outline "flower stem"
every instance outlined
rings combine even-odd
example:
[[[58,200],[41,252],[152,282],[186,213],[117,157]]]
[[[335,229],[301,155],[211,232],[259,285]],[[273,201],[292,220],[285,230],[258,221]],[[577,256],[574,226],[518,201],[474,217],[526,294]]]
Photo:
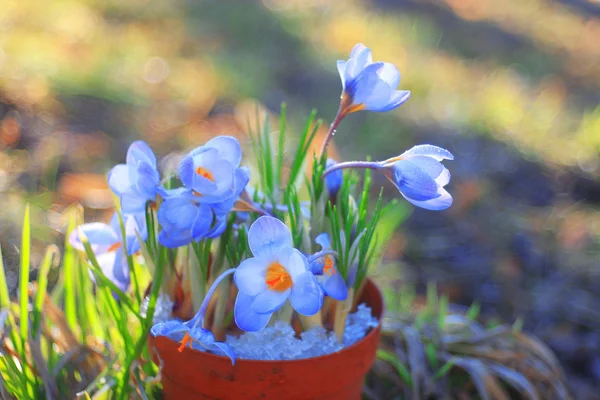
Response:
[[[346,300],[340,301],[336,301],[336,305],[334,317],[334,330],[339,342],[343,344],[344,333],[345,329],[346,321],[348,314],[352,308],[354,295],[354,289],[350,287]]]
[[[330,141],[335,134],[337,128],[339,124],[346,114],[346,113],[342,107],[342,104],[340,104],[340,107],[333,122],[331,124],[325,138],[321,148],[320,154],[320,158],[322,158],[326,152],[328,146]]]
[[[229,275],[235,272],[236,268],[230,268],[222,273],[213,283],[207,293],[201,305],[199,310],[193,318],[194,322],[193,327],[197,326],[200,321],[203,325],[204,317],[212,296],[220,282]]]
[[[323,173],[323,177],[334,171],[342,169],[352,168],[363,169],[375,169],[373,170],[379,169],[383,166],[378,162],[362,161],[350,161],[346,162],[338,163],[327,169]]]

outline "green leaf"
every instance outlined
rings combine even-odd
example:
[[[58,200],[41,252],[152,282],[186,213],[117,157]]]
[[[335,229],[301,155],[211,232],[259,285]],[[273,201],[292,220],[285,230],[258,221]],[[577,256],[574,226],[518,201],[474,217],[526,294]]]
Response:
[[[397,358],[394,354],[388,351],[379,349],[381,350],[377,350],[377,358],[389,363],[394,367],[403,381],[410,387],[412,387],[412,379],[407,367],[399,360]]]
[[[28,290],[30,266],[30,209],[28,204],[25,209],[21,246],[20,279],[19,284],[20,306],[20,332],[22,343],[26,343],[28,339],[29,329],[29,313],[28,308],[29,301]]]

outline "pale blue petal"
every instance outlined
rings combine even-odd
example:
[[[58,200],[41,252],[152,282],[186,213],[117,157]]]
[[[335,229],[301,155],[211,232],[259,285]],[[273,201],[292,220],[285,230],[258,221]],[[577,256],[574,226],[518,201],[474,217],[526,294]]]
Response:
[[[342,60],[338,60],[337,62],[337,66],[338,72],[340,76],[342,83],[343,88],[345,84],[345,71],[346,61]]]
[[[353,104],[357,105],[362,104],[366,110],[371,110],[378,109],[388,104],[390,98],[393,90],[385,81],[381,80],[377,74],[377,70],[384,64],[379,62],[367,66],[352,82],[348,84],[346,89],[348,94],[352,96]]]
[[[238,167],[241,161],[242,155],[240,144],[236,138],[231,136],[218,136],[208,141],[205,145],[207,147],[211,147],[217,149],[219,152],[219,157],[230,162],[234,167]]]
[[[147,200],[145,198],[141,197],[133,191],[123,193],[120,198],[121,208],[124,213],[136,213],[145,212]]]
[[[436,182],[439,186],[443,187],[448,184],[451,178],[451,175],[448,169],[444,168],[440,175],[436,178]]]
[[[407,197],[408,196],[404,196],[407,200],[416,206],[426,209],[435,211],[442,210],[446,209],[452,205],[453,200],[451,195],[444,189],[440,187],[439,192],[439,197],[430,200],[422,201],[417,201]]]
[[[140,244],[137,235],[138,234],[144,242],[147,238],[147,229],[145,215],[140,213],[139,214],[131,215],[125,214],[124,219],[127,246],[128,248],[128,254],[131,255],[135,254],[140,248]]]
[[[251,307],[253,311],[259,314],[270,314],[278,310],[285,302],[290,295],[291,289],[289,289],[282,291],[277,291],[268,289],[263,291],[257,295],[252,303]]]
[[[321,246],[323,251],[331,248],[330,239],[328,234],[324,232],[320,234],[315,238],[315,242]]]
[[[223,234],[227,226],[227,220],[224,218],[220,219],[219,218],[211,229],[206,235],[206,238],[214,238],[218,237]]]
[[[391,94],[390,98],[387,103],[383,106],[376,109],[371,109],[371,111],[380,112],[384,112],[389,111],[398,107],[408,100],[410,96],[410,91],[400,91],[396,90]]]
[[[126,291],[130,283],[129,269],[126,258],[121,248],[120,248],[115,252],[109,252],[98,254],[96,256],[97,261],[104,275],[120,289]]]
[[[193,240],[190,229],[172,233],[168,233],[167,231],[163,230],[159,233],[158,238],[160,244],[168,248],[175,248],[183,246],[190,244]]]
[[[330,196],[335,197],[343,183],[343,170],[339,169],[332,172],[327,175],[325,179],[326,188]],[[328,159],[326,163],[326,167],[327,169],[337,164],[334,160]]]
[[[193,189],[204,196],[203,201],[220,201],[233,195],[235,187],[234,184],[234,176],[235,172],[234,168],[230,162],[226,160],[219,160],[204,168],[211,172],[215,180],[212,181],[200,175],[196,174],[193,181]]]
[[[160,178],[158,173],[154,167],[146,163],[141,163],[137,168],[138,178],[136,183],[136,187],[141,196],[142,195],[145,196],[147,200],[155,200],[157,189],[159,184]]]
[[[415,165],[421,169],[429,175],[434,180],[438,178],[445,168],[441,163],[433,158],[425,156],[414,156],[405,160]]]
[[[269,264],[268,259],[258,258],[250,258],[243,261],[236,269],[234,276],[234,281],[240,292],[241,292],[249,296],[256,296],[268,288],[265,280],[266,270]]]
[[[293,243],[291,233],[289,229],[284,223],[277,219],[269,216],[261,216],[251,226],[248,233],[248,240],[250,249],[254,256],[258,256],[272,254],[276,254],[285,249],[292,247]]]
[[[290,275],[294,284],[296,284],[296,280],[302,275],[309,270],[308,260],[307,260],[306,256],[296,249],[294,248],[287,248],[289,249],[284,249],[277,253],[275,256],[282,266],[284,266],[286,270]]]
[[[447,150],[437,146],[427,144],[423,145],[418,145],[404,152],[401,156],[401,158],[409,158],[409,156],[424,156],[431,157],[437,160],[437,161],[441,161],[445,159],[452,160],[454,159],[454,156]]]
[[[182,182],[186,187],[191,189],[193,185],[193,179],[196,174],[195,172],[193,156],[188,153],[181,161],[179,167],[179,172],[178,170],[179,177]]]
[[[373,62],[371,53],[370,49],[360,43],[355,45],[351,52],[349,61],[346,65],[345,73],[346,81],[347,82],[356,77],[362,70]]]
[[[400,160],[393,165],[392,170],[392,180],[403,195],[408,198],[418,201],[424,201],[439,197],[438,190],[438,186],[434,179],[416,165],[407,160]]]
[[[144,141],[139,140],[133,142],[130,146],[128,150],[126,160],[127,164],[134,165],[141,163],[146,163],[152,167],[156,168],[156,157],[151,149]]]
[[[334,270],[332,271],[332,275],[328,275],[325,271],[321,276],[316,277],[326,295],[336,300],[344,300],[347,298],[348,292],[346,285],[343,278],[334,266]]]
[[[395,89],[398,87],[400,80],[400,74],[396,66],[390,63],[384,62],[382,67],[377,71],[378,76],[390,86],[390,88]]]
[[[213,219],[213,214],[211,210],[210,206],[203,204],[197,209],[197,214],[191,229],[191,234],[195,241],[199,240],[203,238],[207,235],[210,230]]]
[[[118,164],[109,171],[108,178],[108,184],[110,188],[113,192],[119,196],[131,189],[132,183],[129,178],[129,166],[122,164]]]
[[[240,291],[237,296],[234,308],[234,318],[237,326],[241,329],[248,332],[254,332],[262,330],[268,323],[272,315],[273,314],[259,314],[254,312],[251,307],[254,297],[245,294]]]
[[[153,325],[150,332],[154,337],[160,336],[164,336],[168,337],[177,342],[180,342],[188,331],[188,327],[181,321],[177,320],[171,320],[164,322]]]
[[[323,302],[323,293],[313,274],[307,271],[297,278],[291,291],[289,298],[294,309],[299,313],[303,315],[313,315],[321,309]]]
[[[80,235],[80,230],[85,235],[94,253],[103,252],[113,245],[119,242],[119,235],[108,225],[103,223],[95,222],[93,223],[83,224],[72,231],[69,237],[69,243],[75,248],[82,251],[84,250]]]
[[[236,359],[235,353],[234,352],[231,348],[231,347],[224,343],[220,342],[213,342],[211,346],[213,347],[213,351],[215,350],[214,348],[223,352],[226,356],[230,358],[232,362],[232,365],[235,365]],[[219,351],[214,351],[217,352]]]

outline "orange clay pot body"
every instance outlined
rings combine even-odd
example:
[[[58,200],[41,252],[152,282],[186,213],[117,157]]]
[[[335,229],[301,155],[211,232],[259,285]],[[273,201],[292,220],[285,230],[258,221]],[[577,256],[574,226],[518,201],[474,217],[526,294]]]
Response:
[[[380,338],[380,323],[377,328],[373,329],[361,340],[353,345],[333,354],[300,360],[268,361],[238,359],[234,366],[229,358],[187,348],[182,353],[176,350],[181,345],[165,337],[149,338],[163,362],[163,368],[161,372],[164,396],[166,400],[187,399],[238,400],[271,399],[278,400],[360,400],[364,378],[374,361]],[[372,281],[368,281],[358,303],[366,303],[372,310],[373,314],[380,320],[383,312],[383,302],[381,293]]]

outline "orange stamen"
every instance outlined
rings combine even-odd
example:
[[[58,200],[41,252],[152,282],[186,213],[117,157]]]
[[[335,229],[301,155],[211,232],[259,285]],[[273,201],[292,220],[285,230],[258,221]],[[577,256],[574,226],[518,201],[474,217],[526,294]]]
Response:
[[[292,287],[293,283],[291,277],[287,271],[280,263],[275,261],[269,265],[266,272],[265,281],[267,285],[270,290],[279,291],[284,291]]]
[[[192,348],[192,340],[191,336],[187,333],[185,333],[185,335],[181,342],[181,346],[178,349],[179,352],[183,352],[184,348],[189,344],[189,347]]]
[[[325,256],[324,266],[323,271],[329,276],[333,276],[336,272],[336,271],[334,267],[334,262],[332,257],[328,255]]]
[[[198,167],[196,170],[196,173],[201,176],[208,179],[213,182],[215,181],[213,174],[208,170],[202,167]]]
[[[108,248],[107,252],[111,252],[115,251],[121,247],[122,243],[118,242],[116,243],[115,243]]]

